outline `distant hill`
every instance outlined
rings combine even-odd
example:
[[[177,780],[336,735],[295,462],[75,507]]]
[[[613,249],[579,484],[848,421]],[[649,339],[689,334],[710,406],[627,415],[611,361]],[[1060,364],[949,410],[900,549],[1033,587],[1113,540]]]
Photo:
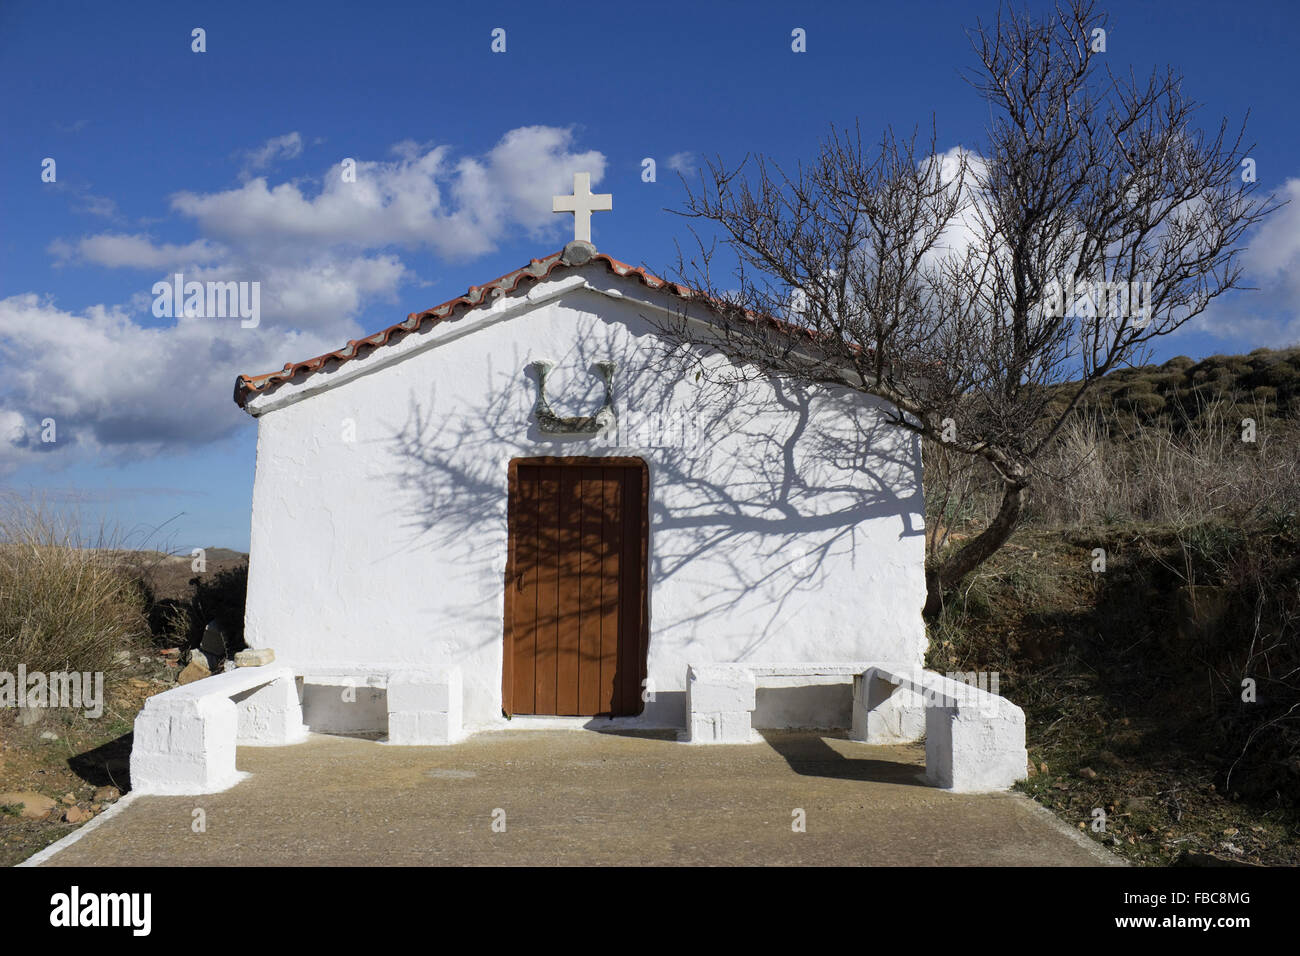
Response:
[[[1258,415],[1300,419],[1300,348],[1277,350],[1260,348],[1245,355],[1216,355],[1197,361],[1182,355],[1161,364],[1115,370],[1099,382],[1087,397],[1083,409],[1101,417],[1114,417],[1116,413],[1127,413],[1146,423],[1165,424],[1176,430],[1217,409],[1248,407]]]
[[[235,564],[248,562],[248,554],[224,548],[209,547],[205,549],[208,561]]]

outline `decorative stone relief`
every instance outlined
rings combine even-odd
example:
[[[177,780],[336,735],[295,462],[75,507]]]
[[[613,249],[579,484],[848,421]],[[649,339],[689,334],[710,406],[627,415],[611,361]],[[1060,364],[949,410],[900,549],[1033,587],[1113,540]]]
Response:
[[[562,417],[555,414],[546,397],[546,380],[555,364],[546,360],[538,360],[531,363],[537,374],[537,399],[533,410],[540,430],[545,435],[593,435],[614,424],[616,417],[613,405],[613,391],[612,380],[616,365],[610,361],[596,362],[595,366],[605,385],[604,404],[595,415]]]

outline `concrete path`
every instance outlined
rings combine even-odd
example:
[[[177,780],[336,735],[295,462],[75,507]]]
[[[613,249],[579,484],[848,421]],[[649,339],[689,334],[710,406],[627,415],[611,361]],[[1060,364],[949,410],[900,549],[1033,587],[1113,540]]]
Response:
[[[368,740],[316,735],[296,747],[239,749],[237,766],[253,775],[224,793],[199,797],[141,797],[47,861],[46,865],[444,865],[449,864],[618,865],[727,864],[750,865],[1102,865],[1119,862],[1018,794],[952,795],[918,783],[924,757],[921,747],[876,747],[812,733],[782,732],[751,746],[689,746],[653,736],[550,730],[481,734],[452,748],[398,748]],[[806,833],[791,832],[796,807],[806,813]],[[195,810],[203,810],[206,832],[194,832]],[[493,819],[504,811],[505,832],[493,832]]]

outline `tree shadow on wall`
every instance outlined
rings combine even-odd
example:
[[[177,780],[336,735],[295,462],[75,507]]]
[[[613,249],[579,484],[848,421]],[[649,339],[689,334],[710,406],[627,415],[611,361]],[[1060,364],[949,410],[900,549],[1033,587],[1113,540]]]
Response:
[[[614,392],[618,421],[612,435],[562,440],[540,434],[532,409],[537,393],[535,356],[518,347],[508,360],[484,356],[486,403],[431,385],[425,394],[411,393],[406,421],[383,441],[398,465],[391,479],[400,490],[394,516],[403,533],[395,546],[412,552],[436,547],[464,559],[466,573],[482,574],[489,566],[499,591],[506,565],[507,466],[510,459],[549,456],[625,456],[645,458],[650,467],[649,575],[656,589],[675,579],[692,593],[688,606],[652,613],[655,633],[686,630],[702,642],[758,594],[766,610],[761,626],[750,624],[738,659],[749,658],[783,629],[797,627],[800,608],[819,594],[828,560],[848,558],[864,576],[879,558],[853,531],[864,520],[895,518],[899,538],[923,535],[919,451],[914,438],[889,425],[873,400],[843,389],[808,390],[777,381],[767,406],[779,416],[753,416],[746,400],[761,383],[724,386],[697,379],[645,321],[644,328],[596,321],[593,329],[545,357],[555,362],[547,394],[558,415],[591,415],[602,403],[605,391],[594,363],[615,361]],[[499,623],[501,606],[485,607],[480,593],[441,599],[458,601],[455,612]],[[493,554],[477,553],[474,542],[493,540]],[[835,406],[835,415],[817,414],[825,402]],[[581,514],[580,527],[601,516]],[[724,362],[722,355],[710,352],[706,360]]]

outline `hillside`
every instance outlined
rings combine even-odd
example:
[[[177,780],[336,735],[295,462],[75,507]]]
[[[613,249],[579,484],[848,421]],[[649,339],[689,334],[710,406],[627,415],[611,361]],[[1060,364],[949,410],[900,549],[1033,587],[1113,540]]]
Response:
[[[1117,370],[1105,378],[1089,403],[1089,409],[1103,416],[1116,411],[1134,412],[1143,422],[1164,424],[1183,429],[1220,406],[1253,407],[1265,415],[1292,418],[1300,416],[1300,347],[1283,350],[1258,349],[1244,356],[1217,355],[1198,361],[1181,355],[1158,366],[1151,365]]]
[[[997,671],[1002,691],[1026,709],[1033,775],[1023,788],[1071,824],[1138,863],[1300,864],[1300,350],[1258,350],[1245,356],[1179,357],[1160,365],[1121,370],[1107,377],[1086,403],[1034,486],[1022,525],[1005,548],[969,578],[937,618],[930,621],[930,666],[942,671]],[[980,527],[995,505],[988,478],[931,449],[925,474],[932,552],[955,546]]]

